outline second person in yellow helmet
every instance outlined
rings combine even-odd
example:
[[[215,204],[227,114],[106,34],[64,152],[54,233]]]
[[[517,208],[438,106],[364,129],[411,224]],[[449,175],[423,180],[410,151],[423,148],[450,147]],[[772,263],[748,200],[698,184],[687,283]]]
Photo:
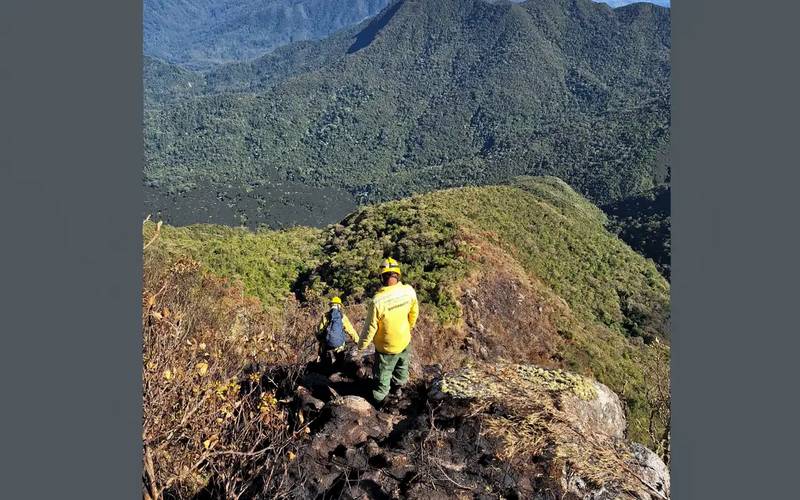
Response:
[[[330,308],[322,317],[317,328],[316,336],[319,343],[319,360],[324,371],[334,371],[341,366],[344,360],[344,354],[346,347],[346,334],[354,343],[358,344],[359,337],[355,329],[343,310],[343,305],[340,297],[334,297],[329,302]]]
[[[418,318],[419,308],[416,293],[412,286],[400,282],[401,270],[397,261],[388,257],[382,263],[379,270],[383,286],[377,291],[370,304],[366,321],[359,344],[359,349],[363,350],[373,341],[375,346],[374,375],[374,387],[371,394],[374,404],[381,406],[390,391],[398,395],[409,377],[411,333]]]

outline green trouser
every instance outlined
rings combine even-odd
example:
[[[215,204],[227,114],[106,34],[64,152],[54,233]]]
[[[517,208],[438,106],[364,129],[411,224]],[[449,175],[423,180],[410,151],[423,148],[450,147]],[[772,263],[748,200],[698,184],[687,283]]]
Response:
[[[402,386],[408,381],[409,375],[410,347],[397,354],[386,354],[375,351],[374,372],[375,387],[371,393],[375,401],[383,401],[389,393],[392,385],[397,386]]]

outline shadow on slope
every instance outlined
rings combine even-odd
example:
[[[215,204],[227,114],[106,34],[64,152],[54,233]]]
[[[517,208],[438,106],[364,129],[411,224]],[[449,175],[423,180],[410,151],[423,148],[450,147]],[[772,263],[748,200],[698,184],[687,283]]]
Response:
[[[356,35],[356,39],[347,51],[347,54],[352,54],[357,52],[370,45],[374,40],[381,29],[386,26],[402,5],[405,0],[399,0],[386,10],[384,14],[370,22],[366,28]]]

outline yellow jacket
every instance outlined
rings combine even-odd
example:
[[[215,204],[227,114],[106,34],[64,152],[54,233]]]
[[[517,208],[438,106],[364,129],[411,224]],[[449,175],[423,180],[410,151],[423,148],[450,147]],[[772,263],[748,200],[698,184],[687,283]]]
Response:
[[[412,286],[400,283],[390,286],[384,286],[377,292],[370,305],[368,314],[361,337],[360,349],[364,349],[374,340],[376,351],[385,354],[395,354],[403,352],[411,341],[411,332],[418,317],[418,303],[416,294]]]
[[[354,343],[358,344],[359,340],[359,335],[342,309],[342,321],[345,332],[350,336]],[[330,315],[328,310],[322,317],[317,329],[317,340],[323,341],[327,327],[330,321]],[[339,350],[343,350],[344,344]]]

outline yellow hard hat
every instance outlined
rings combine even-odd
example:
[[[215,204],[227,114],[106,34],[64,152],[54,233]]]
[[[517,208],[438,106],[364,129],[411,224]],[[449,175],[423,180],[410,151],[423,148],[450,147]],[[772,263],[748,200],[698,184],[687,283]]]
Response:
[[[380,274],[389,273],[395,273],[399,275],[402,273],[400,269],[399,264],[394,258],[389,257],[383,261],[380,267]]]
[[[337,304],[341,305],[342,303],[342,301],[340,297],[337,296],[330,299],[330,304]]]

